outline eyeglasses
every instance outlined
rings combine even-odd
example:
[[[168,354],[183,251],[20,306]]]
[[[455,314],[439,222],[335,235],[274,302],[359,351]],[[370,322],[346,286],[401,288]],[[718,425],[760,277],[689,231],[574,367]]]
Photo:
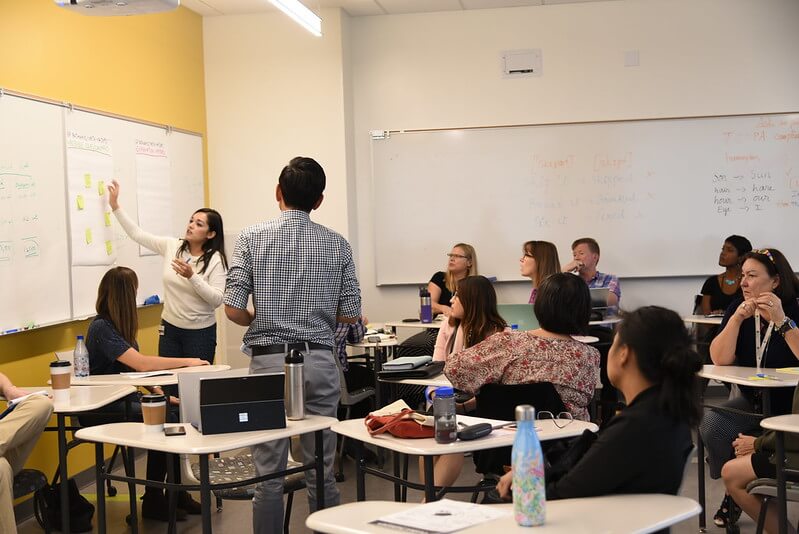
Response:
[[[776,265],[775,259],[774,258],[770,250],[768,249],[756,249],[751,251],[754,253],[764,255],[768,257],[772,263],[772,264]]]
[[[448,253],[447,256],[451,259],[455,258],[456,259],[468,259],[468,256],[457,254],[452,253]]]
[[[572,414],[568,412],[561,412],[556,415],[549,411],[542,411],[537,413],[537,418],[539,421],[546,420],[552,420],[555,425],[559,428],[563,428],[567,426],[572,423],[574,419]]]

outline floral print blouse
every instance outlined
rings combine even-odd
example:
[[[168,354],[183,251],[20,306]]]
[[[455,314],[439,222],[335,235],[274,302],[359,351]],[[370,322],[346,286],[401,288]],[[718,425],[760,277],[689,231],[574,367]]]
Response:
[[[530,332],[501,332],[493,335],[477,345],[450,355],[447,359],[444,372],[455,387],[470,393],[476,393],[482,385],[491,383],[508,384],[517,384],[541,382],[552,382],[568,411],[577,419],[589,420],[588,406],[593,397],[599,374],[600,356],[598,350],[575,340],[539,337]]]

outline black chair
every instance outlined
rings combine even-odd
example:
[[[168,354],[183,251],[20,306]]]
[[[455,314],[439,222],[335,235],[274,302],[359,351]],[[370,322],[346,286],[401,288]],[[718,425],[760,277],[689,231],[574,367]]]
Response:
[[[475,416],[485,418],[504,420],[515,420],[515,409],[517,405],[526,404],[532,405],[537,413],[548,411],[556,415],[561,412],[567,411],[555,387],[549,382],[510,385],[498,384],[490,384],[484,385],[476,396],[477,402]],[[492,478],[500,476],[505,473],[503,467],[511,463],[511,446],[502,448],[473,452],[473,458],[477,472],[483,474],[485,478]]]

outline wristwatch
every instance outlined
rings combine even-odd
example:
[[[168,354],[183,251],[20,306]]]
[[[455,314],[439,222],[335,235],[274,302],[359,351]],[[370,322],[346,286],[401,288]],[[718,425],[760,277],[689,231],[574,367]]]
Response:
[[[788,331],[798,328],[796,322],[789,317],[787,315],[784,320],[777,330],[780,334],[784,337]]]

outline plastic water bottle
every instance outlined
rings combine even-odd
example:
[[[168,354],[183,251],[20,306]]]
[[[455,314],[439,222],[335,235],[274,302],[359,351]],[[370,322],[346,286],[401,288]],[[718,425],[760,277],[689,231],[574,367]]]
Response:
[[[514,332],[518,332],[519,329],[519,325],[517,324],[511,324],[511,331]]]
[[[541,447],[535,431],[535,412],[533,407],[529,405],[518,405],[516,409],[517,430],[512,450],[512,457],[513,477],[512,486],[514,517],[519,526],[533,526],[542,525],[545,521],[546,509],[544,463]]]
[[[433,318],[432,313],[432,305],[430,293],[426,287],[421,287],[419,291],[420,301],[420,321],[423,323],[431,323]]]
[[[436,388],[436,394],[433,403],[435,437],[436,443],[451,443],[457,440],[457,427],[454,391],[452,387],[445,386]]]
[[[74,371],[75,378],[88,377],[90,373],[90,368],[89,355],[84,340],[84,336],[77,336],[77,342],[73,353]]]
[[[299,420],[304,419],[305,415],[304,400],[305,400],[304,377],[304,358],[303,353],[297,350],[292,350],[285,356],[285,404],[286,416],[288,420]]]

